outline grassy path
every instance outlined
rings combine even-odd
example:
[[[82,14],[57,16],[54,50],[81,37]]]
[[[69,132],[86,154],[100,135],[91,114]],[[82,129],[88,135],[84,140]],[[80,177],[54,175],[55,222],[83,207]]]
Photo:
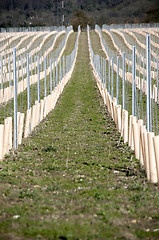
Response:
[[[92,47],[93,51],[94,49],[95,54],[99,54],[101,56],[105,58],[106,56],[102,49],[102,47],[100,41],[99,35],[94,31],[90,31],[90,35]]]
[[[86,33],[81,33],[77,63],[70,82],[66,87],[55,109],[37,128],[28,139],[25,139],[15,155],[7,156],[0,166],[0,239],[6,240],[11,239],[17,240],[32,239],[123,239],[133,240],[134,239],[158,239],[159,235],[159,211],[159,196],[157,187],[147,183],[143,173],[139,172],[139,165],[126,145],[124,145],[116,129],[103,104],[103,102],[98,92],[89,64],[87,38]]]

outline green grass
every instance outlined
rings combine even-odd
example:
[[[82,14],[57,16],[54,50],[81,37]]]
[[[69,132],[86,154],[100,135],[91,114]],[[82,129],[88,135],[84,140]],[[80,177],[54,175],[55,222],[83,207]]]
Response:
[[[77,32],[72,33],[74,34],[70,34],[69,38],[67,42],[67,46],[64,51],[63,54],[64,55],[70,55],[74,48],[77,37]]]
[[[159,216],[158,212],[159,204],[159,194],[157,186],[151,184],[147,182],[144,172],[140,172],[139,163],[134,157],[127,145],[124,145],[117,130],[104,105],[98,90],[89,64],[87,38],[86,32],[82,32],[80,37],[78,57],[74,72],[70,81],[67,85],[54,110],[47,117],[36,129],[29,138],[25,139],[17,151],[13,154],[8,155],[0,165],[0,239],[84,239],[158,239],[159,237]]]
[[[45,38],[46,33],[44,31],[44,34],[43,34],[36,39],[37,40],[33,42],[29,50],[30,51],[34,50],[33,49],[38,47],[43,40],[44,36]],[[53,34],[53,36],[54,36],[54,35]]]
[[[90,35],[92,47],[94,49],[95,53],[96,54],[97,54],[105,58],[106,56],[102,49],[102,47],[100,43],[99,35],[94,31],[90,31]]]
[[[7,46],[5,50],[7,50],[14,46],[15,47],[17,43],[18,45],[18,43],[23,37],[24,36],[19,36],[18,38],[13,41],[9,44]]]
[[[105,40],[108,47],[111,51],[116,53],[117,52],[116,48],[115,48],[110,36],[109,35],[109,34],[103,31],[101,31],[102,36]]]

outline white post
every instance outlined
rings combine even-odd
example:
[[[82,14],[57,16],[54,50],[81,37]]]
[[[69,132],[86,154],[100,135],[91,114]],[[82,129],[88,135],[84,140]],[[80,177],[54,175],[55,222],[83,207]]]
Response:
[[[123,105],[123,109],[125,109],[125,54],[123,51],[123,63],[122,76],[122,91]]]
[[[13,72],[14,88],[14,149],[17,149],[18,146],[17,141],[17,85],[16,70],[16,48],[14,48],[13,51]]]
[[[37,65],[38,69],[37,68],[38,73],[38,79],[37,83],[38,87],[37,85],[38,89],[38,103],[40,103],[40,68],[39,59],[39,55],[37,58],[38,67]]]
[[[113,89],[114,91],[113,86],[113,76],[114,70],[113,72],[114,68],[113,70],[114,66],[114,61],[113,63],[114,59],[112,56],[112,85],[111,83],[112,87],[111,85],[112,90],[112,94],[111,94],[113,99],[114,95],[113,97]]]
[[[50,92],[52,92],[52,61],[50,57]]]
[[[151,60],[150,43],[150,36],[149,33],[146,37],[146,64],[147,80],[147,132],[151,132]]]
[[[158,89],[159,91],[158,87],[159,83],[158,85],[159,78],[158,80],[158,57],[157,59],[157,104],[159,104],[159,96]]]
[[[117,79],[116,88],[116,92],[117,106],[119,103],[119,98],[118,100],[119,90],[119,56],[117,56]]]
[[[136,91],[136,81],[135,83],[136,75],[136,56],[135,54],[136,48],[137,47],[133,46],[132,61],[132,115],[135,116],[136,114],[136,107],[135,109],[136,103],[135,99]]]
[[[110,58],[109,60],[109,86],[108,84],[109,89],[108,90],[110,95]]]
[[[29,53],[27,53],[27,105],[28,111],[30,108],[30,84],[29,69]],[[31,133],[31,123],[29,123],[29,133]]]

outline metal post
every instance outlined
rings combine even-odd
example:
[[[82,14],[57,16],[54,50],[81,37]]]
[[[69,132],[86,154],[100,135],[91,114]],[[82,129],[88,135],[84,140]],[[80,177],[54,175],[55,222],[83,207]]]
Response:
[[[6,66],[6,54],[4,57],[4,66]],[[6,82],[6,76],[4,74],[4,82]]]
[[[112,87],[111,85],[112,89],[112,99],[114,97],[113,92],[114,91],[113,86],[113,75],[114,71],[113,67],[114,63],[114,58],[112,56]]]
[[[32,67],[33,63],[33,59],[31,55],[31,84],[32,82],[33,69],[33,65]]]
[[[106,73],[107,75],[106,64],[106,58],[105,60],[105,89],[107,89],[107,76]]]
[[[58,86],[58,64],[56,62],[56,83]]]
[[[119,56],[117,56],[117,77],[116,90],[117,106],[119,103],[119,98],[118,100],[119,92]]]
[[[136,109],[135,105],[136,105],[135,101],[136,93],[136,85],[135,81],[136,77],[136,56],[135,54],[136,48],[137,47],[133,46],[132,59],[132,115],[135,116],[136,114]]]
[[[53,76],[54,88],[55,90],[55,60],[54,58],[53,71]]]
[[[39,56],[37,56],[38,67],[37,65],[38,69],[37,68],[38,73],[38,79],[37,83],[38,91],[38,103],[40,103],[40,69]]]
[[[52,62],[50,57],[50,94],[52,91]]]
[[[110,57],[109,59],[109,84],[108,89],[110,95]]]
[[[3,89],[3,57],[1,55],[1,89]]]
[[[158,86],[158,80],[159,82],[158,75],[158,57],[157,60],[157,104],[159,104],[159,99]]]
[[[18,56],[17,63],[17,85],[19,82],[19,58]]]
[[[123,62],[122,77],[122,93],[123,105],[123,109],[125,109],[125,54],[123,51],[123,57],[122,55]]]
[[[66,56],[66,67],[65,65],[66,69],[66,73],[68,73],[68,56]]]
[[[29,53],[27,53],[27,104],[28,110],[29,110],[31,106],[30,105],[30,78],[29,73],[30,75],[29,68]],[[31,133],[31,123],[30,121],[29,128],[29,133]]]
[[[61,82],[62,78],[62,74],[61,61],[61,56],[60,58],[60,68],[59,79]]]
[[[30,83],[29,70],[29,53],[27,53],[27,105],[28,111],[30,108]]]
[[[47,94],[47,80],[46,67],[46,58],[45,56],[44,63],[45,76],[44,87],[44,95],[46,98]]]
[[[150,42],[150,35],[148,35],[150,34],[146,35],[146,64],[147,86],[147,131],[150,132],[151,132],[151,56],[150,47],[151,49]]]
[[[156,118],[157,132],[157,136],[158,134],[158,118],[157,111],[158,107],[157,104],[159,104],[159,99],[158,86],[159,85],[158,82],[159,81],[158,76],[158,57],[157,60],[157,98],[156,111]]]
[[[16,48],[14,48],[13,51],[13,73],[14,89],[14,149],[17,149],[18,146],[17,141],[17,85],[16,70]]]

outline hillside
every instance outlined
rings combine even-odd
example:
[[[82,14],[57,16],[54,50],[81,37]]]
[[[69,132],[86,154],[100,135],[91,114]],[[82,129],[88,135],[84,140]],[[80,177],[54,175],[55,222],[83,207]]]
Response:
[[[156,12],[156,10],[159,6],[158,0],[63,0],[35,0],[37,1],[29,0],[4,0],[0,2],[0,27],[27,26],[34,26],[39,25],[39,26],[62,25],[69,25],[74,17],[74,13],[79,10],[85,11],[89,17],[93,20],[92,23],[96,23],[100,25],[104,24],[119,23],[126,23],[149,22],[159,22],[158,15],[154,18],[151,16],[153,12]]]

